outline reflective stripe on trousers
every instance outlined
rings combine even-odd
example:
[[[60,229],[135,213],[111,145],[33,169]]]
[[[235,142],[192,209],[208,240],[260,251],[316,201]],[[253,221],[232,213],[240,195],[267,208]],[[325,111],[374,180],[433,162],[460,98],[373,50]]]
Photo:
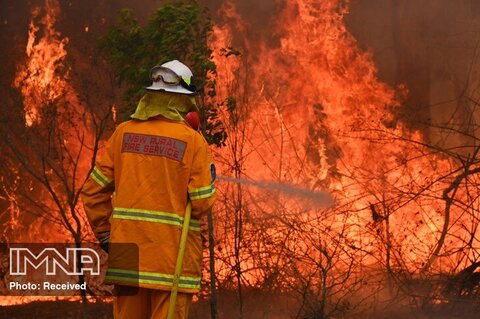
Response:
[[[109,268],[106,275],[106,279],[116,282],[142,283],[154,285],[165,286],[169,287],[173,286],[173,275],[159,273],[130,270],[113,268]],[[179,288],[196,289],[200,289],[201,279],[200,277],[192,277],[180,276]]]

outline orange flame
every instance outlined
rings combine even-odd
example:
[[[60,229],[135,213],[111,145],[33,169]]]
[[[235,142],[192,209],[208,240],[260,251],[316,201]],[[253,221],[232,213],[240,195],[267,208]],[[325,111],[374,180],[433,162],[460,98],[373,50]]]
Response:
[[[373,258],[365,257],[362,263],[373,264],[378,262],[379,236],[398,252],[397,261],[412,272],[421,269],[430,255],[439,235],[444,219],[441,213],[446,207],[441,195],[450,180],[441,178],[452,171],[452,160],[435,154],[426,146],[421,133],[412,131],[394,117],[393,109],[402,103],[395,97],[403,94],[378,80],[376,68],[370,52],[362,52],[345,26],[344,18],[348,13],[348,5],[336,0],[321,1],[301,0],[286,2],[272,29],[279,38],[279,46],[273,46],[247,38],[250,32],[239,16],[232,1],[227,1],[224,6],[225,23],[215,27],[211,41],[217,66],[220,101],[230,95],[237,98],[237,108],[241,108],[242,118],[232,126],[232,114],[229,110],[223,114],[230,139],[226,148],[217,152],[217,161],[224,175],[229,175],[233,169],[231,162],[241,163],[240,176],[257,180],[271,180],[307,186],[312,189],[326,188],[336,196],[338,205],[334,213],[303,208],[293,199],[283,198],[282,205],[288,210],[298,212],[297,219],[344,234],[353,255],[360,251],[371,251]],[[227,57],[221,49],[231,47],[234,42],[244,44],[242,57]],[[238,191],[224,186],[225,197],[229,198]],[[263,213],[277,209],[272,202],[264,207]],[[244,208],[249,212],[258,210],[259,202]],[[448,245],[448,250],[460,242],[452,238]],[[460,218],[462,210],[455,208],[455,217]],[[319,214],[319,222],[314,222],[312,215]],[[458,229],[465,222],[456,218]],[[234,142],[243,138],[242,148]],[[266,196],[256,193],[254,201]],[[245,269],[254,269],[245,260]]]
[[[62,36],[55,28],[56,19],[61,10],[58,0],[46,0],[44,7],[35,7],[32,11],[32,18],[29,29],[29,36],[26,51],[27,58],[26,63],[21,65],[14,82],[15,86],[20,89],[24,99],[25,115],[25,122],[27,127],[38,124],[42,121],[42,109],[50,104],[54,106],[62,141],[70,154],[80,154],[78,163],[60,163],[60,165],[73,165],[79,167],[71,167],[72,171],[79,168],[80,173],[76,172],[76,178],[81,182],[90,167],[90,160],[91,150],[85,149],[84,145],[93,145],[94,136],[90,127],[91,122],[85,107],[79,100],[76,92],[70,83],[70,69],[65,64],[65,59],[67,55],[66,45],[69,39]],[[82,125],[70,125],[77,122]],[[111,111],[115,113],[114,106]]]
[[[312,258],[341,247],[335,256],[339,270],[348,268],[344,260],[356,257],[364,267],[376,267],[385,261],[386,250],[393,250],[392,266],[418,273],[432,253],[444,223],[445,196],[443,192],[453,179],[451,172],[456,162],[427,148],[421,132],[412,131],[394,116],[393,109],[401,105],[401,93],[379,81],[371,53],[361,51],[343,22],[348,12],[348,1],[288,0],[273,25],[278,40],[275,45],[249,39],[250,29],[237,12],[233,1],[225,1],[223,8],[225,23],[215,26],[211,42],[217,67],[218,99],[222,104],[229,95],[236,97],[236,105],[223,108],[221,112],[229,137],[227,147],[217,152],[217,161],[223,174],[249,179],[301,185],[313,190],[326,189],[336,196],[338,206],[331,210],[317,209],[314,204],[275,192],[246,191],[240,186],[220,185],[218,191],[225,207],[216,211],[233,211],[240,219],[247,215],[254,230],[233,226],[231,216],[219,216],[219,241],[228,246],[235,242],[228,230],[250,231],[250,237],[263,236],[270,241],[251,240],[250,249],[257,249],[262,257],[258,259],[244,247],[238,261],[228,260],[236,255],[225,251],[224,258],[216,260],[219,277],[231,277],[231,266],[239,261],[244,279],[253,282],[264,275],[258,263],[273,261],[275,243],[281,242],[285,249]],[[18,73],[15,83],[25,97],[25,122],[28,127],[40,122],[42,103],[67,94],[79,109],[82,109],[68,83],[68,70],[64,66],[67,40],[54,27],[59,8],[58,1],[47,0],[44,16],[36,23],[41,16],[41,8],[34,9],[26,50],[27,66]],[[463,228],[471,217],[463,213],[470,208],[459,205],[452,208],[451,232],[459,232],[445,244],[445,250],[454,251],[468,235]],[[435,266],[437,271],[448,271],[462,252],[458,251],[444,258]],[[242,55],[230,54],[233,43],[243,43]],[[466,186],[454,195],[460,200],[466,198],[471,187]],[[309,273],[309,263],[297,268],[299,273]],[[276,263],[288,270],[287,261],[278,259]],[[112,105],[111,112],[115,120],[117,109]],[[11,209],[13,221],[19,213]],[[78,145],[66,139],[75,150]]]
[[[66,88],[66,82],[65,80],[68,76],[68,71],[61,76],[58,71],[62,68],[66,54],[65,46],[69,42],[67,37],[62,38],[60,33],[54,29],[55,21],[60,9],[58,1],[54,0],[46,0],[45,13],[36,26],[34,21],[39,18],[42,12],[42,7],[35,7],[32,12],[32,19],[30,23],[28,40],[26,48],[27,62],[26,66],[19,71],[15,80],[14,85],[21,90],[25,103],[25,122],[28,127],[39,121],[39,108],[47,101],[51,101],[59,97]],[[40,38],[37,37],[40,30],[43,36]],[[35,90],[31,89],[34,86]]]

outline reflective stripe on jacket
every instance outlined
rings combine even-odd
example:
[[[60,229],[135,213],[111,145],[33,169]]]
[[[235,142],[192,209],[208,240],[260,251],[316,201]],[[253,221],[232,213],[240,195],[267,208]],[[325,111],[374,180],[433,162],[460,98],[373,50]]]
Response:
[[[134,253],[115,245],[110,246],[107,276],[107,282],[166,290],[171,290],[172,281],[187,200],[192,201],[192,219],[190,223],[182,275],[180,279],[179,292],[195,292],[199,291],[202,260],[202,247],[200,233],[200,217],[210,209],[215,201],[214,172],[211,167],[213,163],[207,144],[201,135],[181,122],[173,121],[162,118],[156,118],[145,121],[132,120],[119,125],[107,143],[105,151],[94,168],[82,191],[82,198],[87,216],[96,235],[99,239],[110,232],[110,243],[135,243],[138,248],[138,263]]]

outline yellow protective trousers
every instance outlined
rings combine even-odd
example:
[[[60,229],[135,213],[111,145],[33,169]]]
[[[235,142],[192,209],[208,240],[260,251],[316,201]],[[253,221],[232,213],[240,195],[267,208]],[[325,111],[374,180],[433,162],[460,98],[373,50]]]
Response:
[[[118,295],[114,302],[114,319],[166,319],[168,311],[170,292],[166,291],[144,288],[140,288],[124,286],[117,286]],[[187,319],[193,294],[183,293],[178,293],[177,298],[174,319]],[[135,294],[131,294],[132,290],[137,292]]]

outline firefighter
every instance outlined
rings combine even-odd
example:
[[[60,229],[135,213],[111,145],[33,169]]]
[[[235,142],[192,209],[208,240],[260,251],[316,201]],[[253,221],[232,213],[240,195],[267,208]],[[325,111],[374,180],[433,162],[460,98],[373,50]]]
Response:
[[[215,168],[207,143],[201,134],[184,122],[185,115],[196,109],[195,88],[192,83],[192,71],[177,59],[152,68],[150,75],[153,83],[139,102],[131,120],[120,124],[107,142],[105,152],[97,162],[82,190],[82,198],[86,214],[94,232],[103,247],[108,248],[109,255],[106,282],[115,284],[118,294],[114,303],[114,319],[166,318],[182,226],[187,201],[191,202],[192,211],[182,270],[178,287],[175,318],[187,318],[192,297],[200,288],[202,257],[202,248],[199,218],[210,210],[215,200]],[[132,243],[136,245],[124,245],[120,243]]]

